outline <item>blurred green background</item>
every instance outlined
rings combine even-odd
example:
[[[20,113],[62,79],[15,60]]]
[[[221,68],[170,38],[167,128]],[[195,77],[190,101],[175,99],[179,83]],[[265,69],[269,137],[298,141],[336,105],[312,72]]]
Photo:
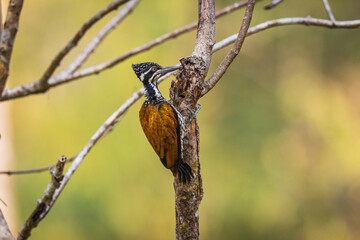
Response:
[[[200,130],[200,153],[204,190],[204,198],[200,207],[200,239],[304,239],[308,240],[331,239],[360,239],[360,31],[298,26],[287,26],[273,29],[251,36],[246,41],[240,54],[217,86],[200,101],[202,108],[198,115]],[[48,216],[32,233],[32,239],[175,239],[174,195],[171,172],[164,169],[142,132],[138,118],[138,112],[143,99],[131,108],[113,132],[95,146],[73,177]],[[130,67],[132,63],[153,61],[165,66],[177,64],[179,59],[191,54],[196,34],[192,32],[127,60],[109,70],[97,75],[54,88],[45,94],[28,97],[4,103],[10,105],[13,128],[16,169],[36,168],[55,163],[59,155],[71,156],[80,151],[100,125],[141,85]],[[11,65],[11,73],[7,88],[36,80],[40,77],[56,53],[60,50],[87,19],[111,1],[34,0],[25,2]],[[90,66],[117,56],[174,29],[197,20],[197,3],[193,1],[156,1],[141,1],[136,10],[104,41],[85,66]],[[18,231],[49,183],[49,173],[9,177],[15,184],[15,202],[17,211],[17,225],[12,228]],[[276,18],[294,16],[327,18],[322,1],[307,0],[301,1],[287,0],[270,12],[262,9],[270,1],[262,1],[256,7],[252,25]],[[216,29],[216,41],[238,32],[243,15],[243,10],[218,19]],[[360,19],[360,1],[350,0],[337,1],[330,0],[335,16],[338,20]],[[68,56],[61,67],[66,67],[105,23],[112,18],[114,12],[92,28],[75,51]],[[210,74],[216,68],[230,47],[214,54]],[[234,2],[229,0],[215,1],[217,10]],[[168,99],[169,79],[160,89]]]

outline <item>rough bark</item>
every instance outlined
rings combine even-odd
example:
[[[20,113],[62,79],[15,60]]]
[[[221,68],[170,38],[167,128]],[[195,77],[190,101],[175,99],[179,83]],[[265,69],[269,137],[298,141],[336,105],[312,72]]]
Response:
[[[181,63],[183,68],[172,83],[170,91],[170,97],[174,105],[184,118],[185,124],[189,122],[199,99],[201,95],[201,86],[207,74],[210,65],[215,32],[215,9],[213,0],[199,0],[199,16],[197,38],[192,56],[181,59]],[[176,224],[176,239],[180,240],[191,239],[199,239],[199,206],[203,196],[202,181],[200,170],[199,151],[199,129],[196,118],[191,123],[187,132],[183,139],[183,149],[182,153],[183,160],[190,165],[193,170],[194,178],[189,184],[180,184],[176,178],[174,182],[175,196]]]
[[[175,178],[174,184],[175,194],[176,226],[176,239],[180,240],[189,239],[199,239],[199,218],[198,209],[203,196],[202,181],[200,170],[199,151],[199,127],[195,118],[190,125],[186,136],[184,136],[183,143],[183,160],[190,165],[193,170],[194,176],[193,180],[187,184],[182,184]],[[203,60],[197,57],[191,56],[180,60],[184,68],[173,83],[170,92],[170,97],[175,107],[180,111],[186,122],[188,122],[192,113],[190,109],[194,109],[197,101],[201,93],[200,83],[199,79],[202,79],[204,69],[204,64]]]

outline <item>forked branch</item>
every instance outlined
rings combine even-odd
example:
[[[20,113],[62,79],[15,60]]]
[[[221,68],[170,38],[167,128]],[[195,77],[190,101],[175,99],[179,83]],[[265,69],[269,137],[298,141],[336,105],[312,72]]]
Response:
[[[54,194],[56,189],[59,188],[61,182],[63,178],[63,171],[66,160],[66,156],[60,156],[60,157],[54,168],[50,171],[51,175],[51,180],[42,198],[38,200],[37,205],[34,210],[26,221],[19,233],[18,232],[17,240],[22,240],[26,239],[30,236],[32,229],[36,227],[42,219],[44,219],[51,207],[50,202]]]
[[[305,17],[293,17],[291,18],[284,18],[272,20],[262,23],[250,28],[248,31],[247,36],[250,36],[256,33],[275,27],[290,25],[300,25],[308,27],[311,26],[319,27],[334,28],[338,28],[351,29],[360,28],[360,20],[343,21],[339,21],[333,22],[329,20],[309,17],[303,18]],[[213,51],[219,50],[231,44],[236,41],[238,34],[234,34],[226,38],[219,42],[214,45]]]
[[[255,2],[254,0],[249,0],[248,3],[240,30],[237,36],[235,43],[232,48],[227,55],[208,80],[204,83],[203,88],[201,95],[202,96],[204,95],[212,89],[220,79],[226,71],[235,58],[239,53],[245,39],[252,18],[252,14],[254,10]]]
[[[112,11],[116,10],[119,6],[129,1],[130,0],[116,0],[111,3],[97,13],[86,22],[83,25],[66,45],[56,56],[52,61],[41,78],[32,83],[28,84],[2,92],[3,88],[5,84],[8,73],[8,68],[12,46],[18,26],[18,16],[20,12],[22,4],[22,0],[12,0],[9,5],[9,9],[13,6],[14,9],[19,11],[13,13],[9,10],[12,14],[8,15],[9,20],[12,24],[9,25],[9,30],[11,34],[9,40],[4,42],[4,45],[1,41],[1,48],[5,48],[4,54],[5,58],[1,57],[0,60],[0,100],[13,98],[15,97],[9,97],[9,92],[13,95],[18,95],[22,96],[27,95],[31,93],[37,93],[44,92],[50,88],[48,81],[51,76],[60,64],[63,59],[78,43],[85,34],[92,26],[106,15]],[[3,35],[10,34],[5,31],[5,27],[1,34]],[[0,51],[0,55],[1,55],[3,51]],[[17,3],[12,5],[12,3],[12,2]],[[4,37],[5,40],[8,39]],[[19,6],[21,2],[21,6]],[[6,21],[5,26],[6,28]]]
[[[27,96],[33,94],[44,93],[50,88],[82,78],[99,73],[114,66],[119,63],[135,55],[150,49],[164,42],[177,37],[192,30],[196,29],[198,23],[196,22],[190,24],[163,35],[151,41],[133,49],[113,59],[109,60],[105,62],[73,73],[69,75],[63,74],[59,74],[51,78],[47,82],[47,86],[38,84],[39,80],[23,85],[5,90],[0,98],[0,101],[4,101]],[[216,12],[216,17],[221,17],[243,7],[247,5],[247,0],[244,0],[228,6]]]
[[[129,0],[116,0],[107,6],[101,10],[86,22],[83,25],[79,30],[62,50],[58,53],[49,66],[41,78],[37,80],[35,85],[40,85],[44,91],[49,88],[48,80],[60,64],[64,57],[77,45],[80,40],[85,34],[95,23],[101,19],[106,15],[112,11],[117,9],[121,5]]]
[[[333,14],[330,6],[328,2],[328,0],[323,0],[324,5],[326,10],[329,17],[332,22],[336,22],[335,18]]]
[[[116,16],[111,19],[98,33],[84,49],[73,62],[69,65],[67,69],[60,73],[56,78],[66,78],[80,68],[81,66],[87,59],[90,55],[106,36],[118,25],[123,21],[126,16],[130,14],[130,13],[136,6],[139,2],[141,0],[133,0],[128,2],[128,4],[124,6],[124,8],[120,10]]]

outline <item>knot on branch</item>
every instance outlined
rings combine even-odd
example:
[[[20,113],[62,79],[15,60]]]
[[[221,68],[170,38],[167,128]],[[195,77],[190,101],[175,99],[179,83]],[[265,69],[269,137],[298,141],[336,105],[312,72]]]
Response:
[[[191,56],[187,57],[180,59],[180,61],[183,67],[183,71],[185,68],[186,72],[194,73],[198,75],[199,75],[200,78],[205,78],[206,69],[206,65],[204,60],[200,57],[196,56]]]
[[[52,176],[52,184],[57,188],[59,187],[61,182],[63,178],[63,172],[64,166],[66,162],[67,159],[66,156],[63,155],[59,157],[58,161],[55,166],[55,168],[50,171]]]

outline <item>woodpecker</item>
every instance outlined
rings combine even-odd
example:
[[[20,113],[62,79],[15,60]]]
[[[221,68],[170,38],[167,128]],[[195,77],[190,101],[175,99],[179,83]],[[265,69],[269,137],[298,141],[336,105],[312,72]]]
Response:
[[[157,80],[161,77],[168,73],[173,72],[181,68],[180,66],[164,67],[152,62],[144,62],[146,63],[135,64],[131,65],[135,73],[142,83],[145,90],[146,98],[139,112],[140,123],[149,142],[159,157],[163,165],[167,168],[171,170],[174,176],[178,176],[179,181],[184,183],[189,182],[193,176],[193,174],[190,166],[182,160],[182,140],[181,142],[184,126],[184,122],[181,115],[172,104],[163,97],[157,86]]]

